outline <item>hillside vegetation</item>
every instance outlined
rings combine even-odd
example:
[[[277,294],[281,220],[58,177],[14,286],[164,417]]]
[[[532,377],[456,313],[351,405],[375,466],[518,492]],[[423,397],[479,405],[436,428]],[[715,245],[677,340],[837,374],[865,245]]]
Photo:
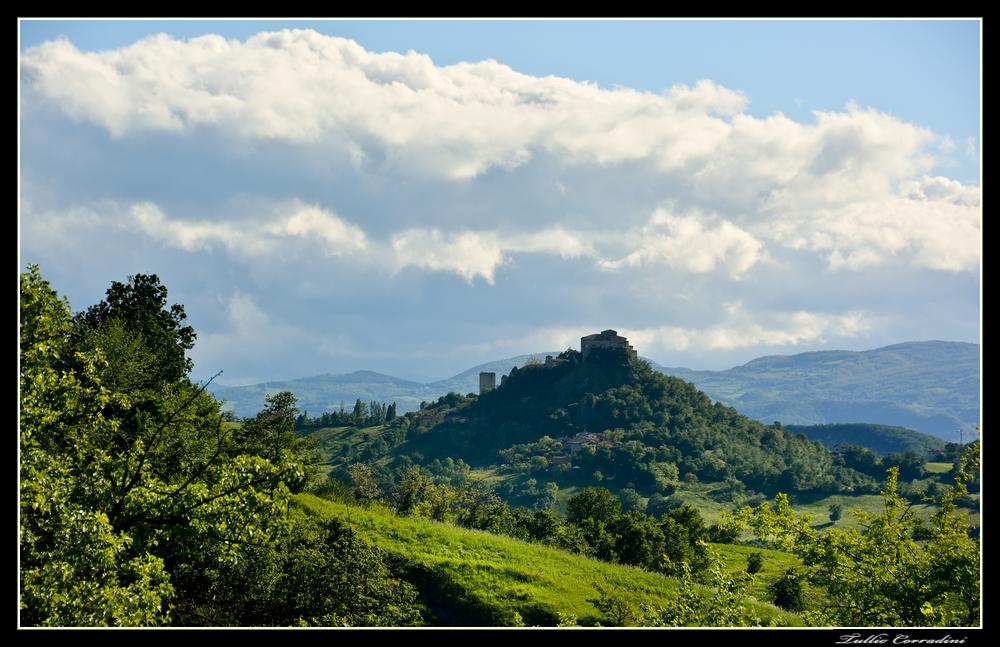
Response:
[[[298,495],[295,504],[320,517],[340,519],[397,561],[417,588],[427,608],[430,624],[477,626],[517,625],[556,625],[561,619],[573,618],[582,626],[617,624],[595,605],[604,590],[613,589],[617,595],[629,598],[634,605],[670,606],[680,593],[681,580],[633,568],[593,560],[545,546],[414,517],[401,517],[381,506],[350,506],[309,495]],[[767,604],[751,601],[747,604],[766,623],[773,621],[780,625],[800,625],[798,617]],[[767,576],[796,563],[794,556],[765,550],[771,569]],[[737,571],[744,559],[737,548],[730,560]],[[698,595],[711,596],[712,590],[696,585]],[[726,551],[732,547],[718,547]]]
[[[945,449],[946,442],[940,438],[905,428],[885,425],[856,423],[850,424],[807,425],[786,425],[785,429],[791,433],[801,433],[811,440],[819,442],[831,449],[847,445],[855,445],[863,447],[881,455],[911,451],[923,456]]]
[[[578,624],[657,626],[744,626],[797,623],[855,625],[976,625],[979,606],[979,443],[938,451],[931,471],[913,450],[884,456],[852,444],[835,453],[776,424],[766,426],[711,400],[689,383],[656,372],[622,348],[591,348],[586,359],[571,349],[552,362],[511,371],[503,385],[480,396],[451,393],[400,417],[394,404],[356,400],[352,410],[306,417],[289,391],[270,394],[258,414],[235,421],[188,374],[196,335],[155,275],[137,275],[108,288],[106,299],[74,315],[32,265],[21,277],[20,326],[19,623],[46,626],[368,626]],[[839,523],[846,501],[829,497],[872,491],[881,490],[879,510],[848,512],[858,524]],[[713,526],[676,494],[680,492],[716,503]],[[783,554],[731,546],[749,533],[784,550]],[[820,513],[820,523],[794,513],[788,493]],[[746,597],[750,591],[802,616],[790,615]],[[763,501],[763,491],[774,491],[774,507]]]
[[[618,488],[629,487],[643,492],[669,494],[680,479],[738,482],[747,487],[769,490],[776,488],[796,490],[841,491],[876,489],[875,481],[837,462],[827,449],[800,436],[787,433],[778,425],[765,426],[711,400],[691,384],[653,371],[645,361],[634,362],[618,351],[592,352],[585,362],[577,351],[567,350],[559,356],[561,361],[554,366],[532,365],[513,371],[503,386],[477,397],[449,396],[410,418],[406,441],[392,451],[395,456],[418,454],[425,458],[461,457],[473,467],[502,461],[550,480],[568,483],[580,477],[572,471],[613,481]]]

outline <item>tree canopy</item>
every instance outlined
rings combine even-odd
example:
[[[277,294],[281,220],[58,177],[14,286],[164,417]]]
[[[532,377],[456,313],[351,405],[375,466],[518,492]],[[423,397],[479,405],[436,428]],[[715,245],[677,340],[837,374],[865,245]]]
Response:
[[[317,622],[380,624],[376,602],[383,592],[395,601],[388,623],[414,618],[412,591],[389,577],[378,552],[363,546],[340,528],[307,531],[289,512],[290,491],[303,483],[304,467],[289,434],[294,421],[294,401],[277,397],[245,435],[233,434],[217,402],[186,377],[191,364],[185,354],[196,338],[180,306],[166,307],[166,290],[154,275],[137,275],[127,284],[113,283],[106,300],[75,317],[33,264],[20,278],[20,622],[24,625],[72,626],[184,624],[290,624]],[[329,591],[295,589],[297,605],[284,614],[262,616],[255,613],[291,589],[277,574],[296,567],[286,556],[306,548],[324,552],[324,561],[311,560],[311,565],[342,584],[337,601],[329,603]],[[370,566],[358,575],[345,566],[351,554]]]

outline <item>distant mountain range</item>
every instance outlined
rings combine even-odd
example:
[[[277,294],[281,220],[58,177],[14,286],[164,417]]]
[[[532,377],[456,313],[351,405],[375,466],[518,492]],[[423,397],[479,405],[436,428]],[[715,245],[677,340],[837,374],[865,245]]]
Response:
[[[980,349],[976,343],[929,341],[904,343],[867,351],[827,351],[762,357],[725,371],[701,371],[663,366],[650,362],[655,370],[690,381],[711,397],[752,418],[769,423],[776,420],[788,425],[807,425],[862,422],[905,427],[949,440],[958,440],[961,427],[967,441],[980,418]],[[445,380],[424,384],[369,371],[335,375],[328,374],[295,380],[236,387],[210,387],[210,391],[238,416],[252,416],[262,409],[265,395],[287,390],[296,394],[300,409],[314,416],[343,407],[352,408],[354,400],[396,402],[400,412],[416,410],[421,401],[431,401],[449,392],[478,393],[478,376],[481,371],[493,371],[498,377],[512,368],[559,352],[552,351],[504,359],[476,366]]]

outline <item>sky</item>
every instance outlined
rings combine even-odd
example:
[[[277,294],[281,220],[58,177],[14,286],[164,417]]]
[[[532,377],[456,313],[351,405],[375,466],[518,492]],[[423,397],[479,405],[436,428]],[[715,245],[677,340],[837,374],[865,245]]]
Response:
[[[667,366],[721,370],[763,355],[837,349],[860,350],[917,340],[981,341],[981,24],[978,20],[912,21],[202,21],[22,20],[19,24],[19,268],[33,262],[76,312],[101,300],[110,283],[138,273],[158,274],[197,332],[193,377],[233,385],[367,369],[423,381],[445,378],[485,361],[579,346],[579,337],[611,327],[628,337],[640,354]]]

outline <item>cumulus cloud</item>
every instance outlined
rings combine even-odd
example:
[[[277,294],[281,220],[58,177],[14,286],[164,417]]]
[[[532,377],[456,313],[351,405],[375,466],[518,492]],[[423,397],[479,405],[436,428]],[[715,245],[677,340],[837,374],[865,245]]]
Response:
[[[544,254],[569,259],[595,255],[594,246],[581,234],[559,226],[532,231],[500,231],[496,230],[445,232],[431,228],[410,228],[396,233],[386,240],[373,240],[358,226],[319,206],[293,201],[267,207],[260,213],[233,219],[199,219],[167,215],[156,203],[144,202],[127,205],[109,202],[96,207],[80,207],[62,211],[33,212],[29,214],[33,241],[75,240],[109,227],[139,234],[164,246],[193,253],[222,250],[235,257],[254,262],[264,259],[295,258],[296,245],[317,245],[328,257],[350,256],[355,263],[386,268],[392,275],[408,267],[457,274],[472,284],[477,277],[493,285],[498,267],[512,261],[511,253]]]
[[[29,49],[22,59],[30,86],[74,117],[100,125],[117,137],[141,130],[187,132],[202,127],[219,128],[245,138],[332,143],[359,157],[371,146],[380,149],[390,163],[451,178],[470,178],[492,168],[516,168],[541,150],[572,162],[611,164],[646,158],[665,170],[712,162],[747,137],[726,119],[737,116],[748,104],[744,94],[703,79],[692,87],[677,84],[660,95],[623,88],[608,89],[563,78],[526,76],[492,60],[437,67],[425,54],[371,53],[352,41],[297,29],[257,35],[244,42],[209,35],[183,42],[161,34],[114,51],[82,52],[63,39]],[[822,131],[836,130],[838,115],[822,115]],[[833,163],[839,151],[828,146],[823,157]],[[758,122],[743,115],[744,126]],[[849,124],[846,136],[857,135]],[[845,121],[855,124],[854,112]]]
[[[659,264],[696,273],[710,272],[718,268],[725,268],[731,277],[740,277],[763,258],[763,244],[749,233],[726,220],[702,217],[697,215],[678,216],[663,210],[657,210],[639,236],[636,249],[621,259],[600,261],[600,267],[610,270],[653,264]]]
[[[364,232],[356,226],[346,222],[337,216],[316,206],[294,203],[274,207],[274,215],[230,221],[203,220],[169,217],[156,205],[148,202],[133,205],[127,209],[128,218],[118,224],[138,231],[163,244],[189,251],[204,251],[219,247],[241,256],[256,256],[273,253],[290,238],[296,238],[319,244],[327,255],[337,256],[364,250],[367,244]]]
[[[393,237],[391,244],[397,271],[410,265],[436,271],[449,271],[457,273],[471,283],[476,276],[481,277],[488,283],[493,284],[496,269],[506,261],[498,239],[495,234],[479,232],[465,232],[446,234],[434,229],[412,229],[400,233]]]
[[[315,206],[304,205],[297,209],[288,217],[270,225],[268,231],[275,234],[310,239],[318,239],[323,242],[325,251],[330,255],[340,255],[347,252],[364,250],[368,245],[365,234],[359,227],[346,222],[334,215]]]
[[[862,312],[851,312],[835,314],[803,311],[751,314],[745,311],[741,305],[737,304],[729,308],[725,320],[703,328],[689,328],[677,326],[667,326],[622,331],[637,348],[649,349],[649,352],[664,351],[723,351],[761,346],[793,346],[806,343],[821,343],[833,339],[848,339],[870,330],[870,317]]]
[[[871,201],[859,202],[832,209],[819,209],[809,214],[789,214],[772,221],[770,230],[773,237],[786,246],[826,253],[829,268],[859,270],[884,264],[895,257],[917,267],[946,271],[974,271],[981,261],[981,215],[979,190],[945,178],[925,177],[921,180],[903,183],[898,194]]]
[[[658,196],[680,204],[680,214],[647,223],[644,239],[620,257],[603,259],[605,269],[661,265],[696,273],[719,270],[739,278],[763,259],[765,245],[817,252],[833,270],[860,270],[893,261],[944,271],[969,271],[977,266],[980,235],[978,189],[942,178],[927,178],[939,153],[955,143],[884,112],[851,104],[841,111],[816,112],[809,124],[777,114],[762,118],[746,115],[747,95],[707,80],[669,87],[660,94],[521,73],[493,60],[439,66],[422,53],[369,52],[353,41],[301,29],[260,34],[244,41],[205,36],[184,41],[159,34],[118,50],[85,53],[64,39],[41,44],[22,54],[25,87],[31,95],[49,101],[74,118],[101,126],[116,139],[145,131],[189,135],[208,128],[248,142],[279,141],[310,149],[316,156],[345,154],[367,172],[385,170],[433,181],[469,181],[491,171],[511,171],[545,155],[560,164],[598,169],[629,164],[670,186],[673,194]],[[543,221],[535,232],[463,231],[426,224],[399,232],[390,244],[399,268],[416,266],[494,282],[496,271],[515,252],[557,253],[564,258],[599,255],[600,242]],[[308,209],[255,235],[259,238],[294,237],[320,240],[329,256],[373,250],[363,231],[336,217]],[[185,249],[216,247],[252,249],[255,244],[245,232],[165,218],[149,210],[132,215],[143,230]],[[691,210],[720,214],[715,220],[691,217]],[[558,184],[571,194],[577,188],[561,177]]]

